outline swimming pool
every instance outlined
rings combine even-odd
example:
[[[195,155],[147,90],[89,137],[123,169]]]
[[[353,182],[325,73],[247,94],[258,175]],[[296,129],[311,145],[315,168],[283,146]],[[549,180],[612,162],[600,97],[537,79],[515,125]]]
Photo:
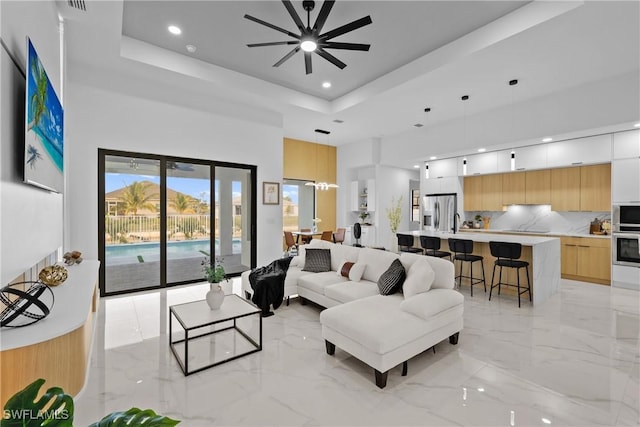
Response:
[[[160,245],[157,241],[149,243],[138,243],[130,244],[108,245],[105,248],[105,254],[107,261],[117,258],[130,257],[136,258],[137,256],[146,257],[159,257]],[[172,241],[167,243],[167,257],[170,258],[176,257],[176,258],[188,256],[203,256],[210,253],[210,244],[209,240],[188,240],[184,241]],[[232,239],[232,254],[240,254],[242,251],[241,239]],[[215,249],[218,250],[219,244],[219,240],[215,239]]]

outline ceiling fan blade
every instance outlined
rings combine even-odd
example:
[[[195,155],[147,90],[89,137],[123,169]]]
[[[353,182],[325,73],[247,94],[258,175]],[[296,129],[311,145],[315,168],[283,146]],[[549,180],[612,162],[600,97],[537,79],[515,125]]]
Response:
[[[322,57],[327,60],[341,69],[345,68],[346,64],[341,61],[334,56],[327,52],[321,48],[317,48],[315,52]]]
[[[295,10],[294,6],[292,5],[291,1],[287,0],[282,0],[282,2],[297,26],[301,33],[304,32],[305,28],[303,23],[301,19]]]
[[[372,23],[370,16],[366,16],[350,23],[344,25],[321,35],[317,38],[321,41],[325,41],[362,27],[368,25]]]
[[[247,14],[245,14],[244,17],[245,18],[252,21],[268,27],[281,32],[297,39],[301,39],[301,35],[293,33],[287,30],[269,23],[260,19],[254,17]]]
[[[274,67],[278,67],[283,63],[289,59],[296,53],[301,49],[299,48],[301,47],[297,46],[295,48],[288,53],[281,59],[276,63],[272,66]]]
[[[350,43],[332,42],[326,42],[319,45],[325,49],[338,49],[351,50],[368,51],[371,45],[368,44]]]
[[[248,47],[259,47],[265,46],[286,45],[293,45],[301,43],[298,41],[281,41],[279,42],[269,42],[261,43],[247,44]]]
[[[318,35],[322,29],[331,10],[336,0],[325,0],[320,10],[313,28],[313,32]]]
[[[311,56],[311,52],[304,52],[305,68],[306,73],[307,75],[312,73],[312,67]]]

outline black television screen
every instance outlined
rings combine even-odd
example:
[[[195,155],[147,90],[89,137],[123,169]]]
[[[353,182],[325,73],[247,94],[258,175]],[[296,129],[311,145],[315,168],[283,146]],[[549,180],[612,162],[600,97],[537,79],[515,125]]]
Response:
[[[44,68],[29,38],[27,38],[26,97],[26,115],[24,182],[56,192],[62,192],[64,183],[63,172],[63,109]]]

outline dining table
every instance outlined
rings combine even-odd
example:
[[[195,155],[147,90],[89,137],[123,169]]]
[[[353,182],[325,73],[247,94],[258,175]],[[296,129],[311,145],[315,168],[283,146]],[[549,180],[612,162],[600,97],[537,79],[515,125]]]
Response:
[[[296,236],[296,244],[299,244],[300,236],[305,236],[311,238],[308,240],[312,240],[314,235],[315,236],[321,236],[323,232],[319,231],[296,231],[292,232],[292,235]]]

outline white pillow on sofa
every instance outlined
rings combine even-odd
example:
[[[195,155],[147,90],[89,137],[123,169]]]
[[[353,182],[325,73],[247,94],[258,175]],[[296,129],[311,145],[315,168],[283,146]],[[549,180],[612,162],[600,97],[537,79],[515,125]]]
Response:
[[[349,280],[355,282],[359,282],[363,276],[365,268],[366,268],[366,264],[362,263],[355,262],[355,263],[345,260],[341,264],[337,271],[337,276],[342,276],[342,272],[344,264],[348,263],[352,264],[349,270],[348,275]]]
[[[429,262],[425,259],[421,259],[414,262],[409,269],[405,280],[402,287],[404,298],[407,299],[417,294],[427,292],[431,289],[432,284],[435,278],[435,273]]]

